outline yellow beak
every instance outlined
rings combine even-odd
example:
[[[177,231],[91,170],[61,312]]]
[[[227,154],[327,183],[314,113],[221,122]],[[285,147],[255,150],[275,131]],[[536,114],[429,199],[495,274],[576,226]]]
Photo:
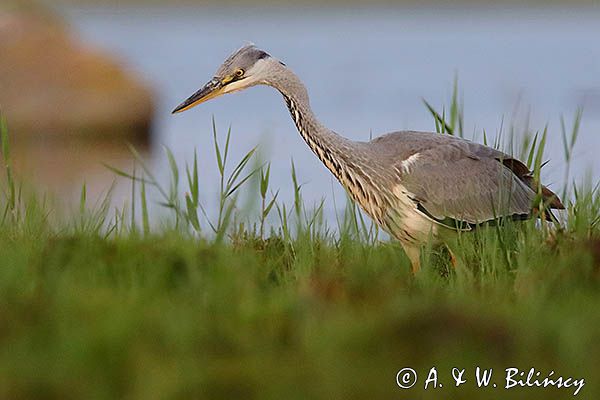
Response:
[[[172,112],[173,114],[182,112],[192,108],[204,102],[219,96],[223,94],[223,89],[224,85],[218,78],[214,78],[205,85],[199,90],[188,98],[175,108]]]

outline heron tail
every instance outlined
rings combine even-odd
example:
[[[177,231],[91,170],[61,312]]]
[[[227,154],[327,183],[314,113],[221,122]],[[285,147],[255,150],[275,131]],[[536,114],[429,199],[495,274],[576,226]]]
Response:
[[[556,194],[546,187],[542,185],[542,194],[544,202],[549,208],[556,209],[565,209],[565,208],[559,197]]]

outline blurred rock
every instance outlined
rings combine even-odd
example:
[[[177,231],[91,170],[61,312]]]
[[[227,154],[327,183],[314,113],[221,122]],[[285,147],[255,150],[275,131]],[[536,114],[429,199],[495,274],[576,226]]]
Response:
[[[10,11],[0,8],[0,110],[7,118],[12,136],[18,141],[24,137],[73,136],[91,135],[96,139],[103,137],[124,137],[128,139],[147,140],[154,108],[152,94],[147,86],[110,56],[80,41],[56,19],[41,12],[25,11]]]

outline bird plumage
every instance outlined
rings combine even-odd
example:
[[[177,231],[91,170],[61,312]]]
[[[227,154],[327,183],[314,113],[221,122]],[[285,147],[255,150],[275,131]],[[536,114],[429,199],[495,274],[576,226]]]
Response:
[[[538,186],[527,167],[521,162],[495,149],[457,137],[426,132],[405,131],[390,133],[367,142],[352,141],[339,135],[321,124],[311,109],[307,90],[298,77],[284,64],[252,45],[246,45],[227,58],[209,83],[177,107],[174,112],[182,111],[211,98],[260,84],[271,86],[281,92],[297,129],[310,148],[347,190],[352,198],[385,230],[400,241],[411,261],[414,271],[419,270],[419,248],[430,239],[439,239],[443,232],[472,229],[480,224],[506,217],[521,219],[531,217]],[[542,195],[549,208],[564,208],[557,196],[542,185]]]
[[[448,218],[471,224],[478,224],[501,216],[514,215],[528,215],[531,211],[532,203],[536,195],[536,188],[532,187],[529,172],[520,176],[509,166],[518,163],[521,168],[525,166],[506,154],[483,145],[451,136],[432,133],[407,131],[389,134],[371,141],[375,153],[384,159],[383,164],[393,165],[398,174],[398,180],[406,189],[414,200],[433,217],[439,221]],[[411,159],[410,166],[402,165]]]

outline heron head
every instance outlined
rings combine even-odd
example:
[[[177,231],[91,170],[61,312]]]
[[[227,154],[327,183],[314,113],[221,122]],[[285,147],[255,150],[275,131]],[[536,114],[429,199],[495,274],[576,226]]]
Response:
[[[267,53],[250,44],[244,46],[229,56],[218,69],[214,77],[199,90],[184,101],[173,110],[173,113],[178,113],[189,109],[199,104],[223,94],[235,92],[258,84],[267,84],[270,67],[275,60]],[[275,62],[279,65],[279,60]]]

